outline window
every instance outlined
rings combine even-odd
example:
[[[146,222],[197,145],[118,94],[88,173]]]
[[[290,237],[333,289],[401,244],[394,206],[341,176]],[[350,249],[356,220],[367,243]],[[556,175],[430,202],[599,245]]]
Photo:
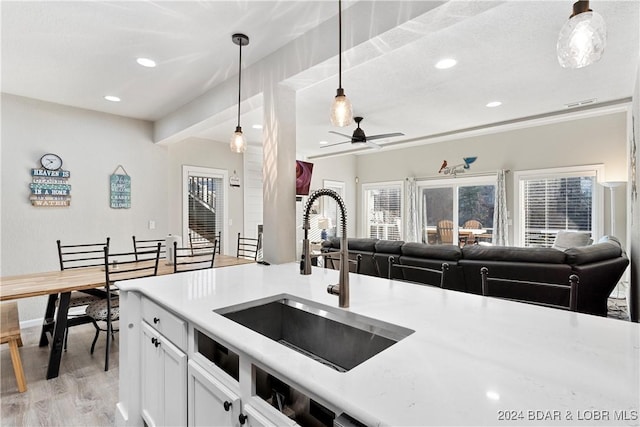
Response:
[[[227,222],[226,199],[225,184],[228,180],[228,174],[227,170],[221,170],[183,165],[183,244],[188,245],[195,243],[207,241],[213,242],[219,235],[221,248],[221,252],[225,253],[230,236],[225,235],[224,226]]]
[[[403,181],[398,182],[394,182],[370,184],[363,184],[363,207],[364,219],[363,223],[365,228],[363,235],[367,237],[388,240],[403,240],[402,226],[403,210],[402,212],[403,200]]]
[[[600,226],[597,221],[601,218],[597,214],[601,199],[600,192],[597,185],[598,177],[602,172],[602,166],[587,166],[533,171],[520,172],[515,174],[515,181],[518,190],[517,209],[517,245],[528,247],[551,247],[558,232],[562,230],[581,231],[590,231],[593,237],[599,235]]]
[[[319,200],[322,205],[322,217],[329,220],[328,224],[329,228],[326,231],[328,237],[337,236],[338,234],[337,230],[342,226],[341,224],[338,205],[336,201],[329,197],[323,197]],[[345,194],[345,183],[340,181],[323,180],[323,187],[335,191],[346,203]]]
[[[458,244],[462,246],[482,241],[491,241],[493,232],[493,216],[495,205],[495,192],[496,180],[495,176],[487,176],[438,180],[422,181],[418,182],[418,192],[420,211],[420,221],[422,232],[422,242],[430,244]]]

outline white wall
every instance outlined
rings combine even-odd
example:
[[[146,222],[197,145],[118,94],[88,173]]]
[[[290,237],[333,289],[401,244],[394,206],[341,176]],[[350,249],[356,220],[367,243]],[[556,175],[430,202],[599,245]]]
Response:
[[[324,159],[316,159],[312,160],[314,165],[310,189],[310,193],[323,187],[323,180],[339,181],[345,183],[345,195],[344,199],[347,212],[347,235],[350,237],[356,237],[356,186],[355,182],[356,172],[356,155],[346,155],[346,156]],[[297,220],[301,223],[302,217]]]
[[[503,169],[518,171],[590,164],[605,164],[605,181],[618,181],[626,179],[627,157],[626,153],[627,113],[621,112],[601,116],[491,134],[454,140],[398,150],[376,151],[371,154],[356,156],[356,172],[359,178],[357,205],[359,223],[361,214],[361,185],[365,183],[400,180],[409,177],[436,177],[444,159],[451,165],[461,163],[463,157],[478,156],[468,173],[485,173]],[[624,243],[627,208],[624,194],[617,194],[616,213],[616,233]],[[513,205],[513,174],[507,174],[507,194],[509,210]],[[609,228],[609,208],[607,195],[604,213],[605,233]],[[510,238],[512,242],[514,233],[510,230]]]
[[[244,155],[244,178],[241,184],[244,189],[244,236],[251,238],[258,238],[258,225],[263,225],[263,151],[262,146],[252,145],[248,145]]]
[[[234,169],[239,177],[243,177],[243,155],[230,152],[228,143],[224,143],[198,138],[190,138],[184,141],[168,145],[169,161],[168,172],[168,192],[171,203],[168,208],[169,228],[169,233],[182,235],[182,166],[187,165],[227,170],[229,177],[233,175]],[[228,192],[228,215],[231,225],[227,224],[222,237],[223,241],[227,238],[227,253],[235,256],[237,247],[237,232],[243,233],[243,193],[245,184],[241,181],[241,187],[230,187],[228,181],[225,188]]]
[[[68,243],[97,242],[111,236],[111,245],[116,250],[132,250],[131,235],[146,238],[157,238],[165,236],[168,230],[167,211],[167,149],[152,142],[152,127],[149,122],[53,104],[2,93],[1,192],[1,236],[0,275],[4,276],[59,269],[56,245],[57,238]],[[69,207],[56,208],[32,207],[29,201],[30,169],[40,167],[39,158],[48,151],[60,155],[63,161],[63,169],[70,171],[71,203]],[[111,209],[109,205],[109,177],[118,165],[122,165],[131,177],[132,200],[130,209]],[[43,317],[46,297],[23,299],[19,304],[21,321]],[[155,220],[155,230],[148,230],[148,220]]]

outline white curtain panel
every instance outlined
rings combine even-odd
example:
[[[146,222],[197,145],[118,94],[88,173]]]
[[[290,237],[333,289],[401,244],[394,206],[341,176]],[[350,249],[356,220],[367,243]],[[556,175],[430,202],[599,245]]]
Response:
[[[405,241],[410,242],[419,242],[418,218],[417,205],[417,186],[415,178],[407,178],[406,193],[405,199],[407,204],[406,209],[407,215],[406,219],[407,223],[405,229],[406,229],[406,233],[404,237]]]
[[[498,170],[497,174],[496,197],[493,221],[494,228],[492,242],[495,245],[504,246],[508,245],[508,223],[507,212],[505,170]]]

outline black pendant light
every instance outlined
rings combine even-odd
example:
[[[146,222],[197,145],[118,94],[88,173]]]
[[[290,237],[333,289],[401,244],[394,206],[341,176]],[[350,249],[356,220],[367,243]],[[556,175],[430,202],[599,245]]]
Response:
[[[351,103],[344,93],[341,82],[342,58],[342,35],[341,0],[338,1],[339,9],[339,86],[337,90],[337,94],[334,99],[331,109],[330,115],[332,124],[335,126],[343,127],[351,124],[353,119],[353,115]]]
[[[237,153],[244,153],[246,149],[246,142],[240,124],[240,113],[241,91],[241,80],[242,58],[242,46],[245,46],[249,44],[249,37],[243,34],[238,33],[232,35],[232,39],[233,43],[239,46],[239,70],[238,77],[239,75],[238,92],[238,105],[237,126],[234,133],[231,138],[230,145],[231,151]]]

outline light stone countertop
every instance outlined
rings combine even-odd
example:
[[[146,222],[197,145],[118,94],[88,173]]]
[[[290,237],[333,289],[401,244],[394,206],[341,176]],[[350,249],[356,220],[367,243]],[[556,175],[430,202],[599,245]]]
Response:
[[[212,310],[246,302],[286,294],[334,307],[338,307],[338,297],[327,294],[326,285],[337,283],[338,271],[313,267],[313,275],[300,275],[297,263],[267,266],[254,264],[205,270],[123,282],[119,288],[124,291],[138,291],[217,338],[369,425],[419,426],[428,425],[640,425],[640,324],[519,303],[361,275],[350,274],[351,296],[349,311],[415,330],[413,334],[345,373],[335,371],[217,314]]]

